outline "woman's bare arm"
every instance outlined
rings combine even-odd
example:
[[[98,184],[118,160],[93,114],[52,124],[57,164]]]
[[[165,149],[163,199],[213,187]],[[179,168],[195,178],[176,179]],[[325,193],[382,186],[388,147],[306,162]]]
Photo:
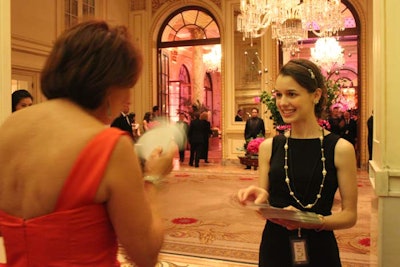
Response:
[[[116,147],[111,158],[106,174],[104,182],[104,187],[107,193],[107,207],[110,218],[116,232],[119,241],[125,249],[130,257],[138,266],[145,267],[152,267],[156,264],[159,251],[163,242],[164,231],[162,222],[158,209],[157,190],[155,186],[143,181],[143,174],[140,166],[139,161],[134,152],[131,140],[127,138],[121,138]],[[159,170],[160,174],[168,173],[172,168],[172,152],[159,156],[165,162],[170,162],[170,164],[163,164],[170,170]],[[153,170],[157,174],[157,170]]]

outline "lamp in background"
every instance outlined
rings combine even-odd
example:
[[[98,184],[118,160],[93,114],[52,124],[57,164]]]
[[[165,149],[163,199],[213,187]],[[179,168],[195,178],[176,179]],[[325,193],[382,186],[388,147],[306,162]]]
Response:
[[[215,72],[221,69],[221,46],[219,45],[214,45],[210,52],[206,54],[203,54],[203,64],[204,62],[206,68],[206,72]]]
[[[176,64],[177,63],[177,59],[178,53],[176,49],[173,49],[171,52],[171,60],[173,64]]]
[[[315,44],[315,48],[310,48],[311,52],[311,60],[313,61],[322,68],[329,74],[333,68],[341,68],[345,62],[342,48],[334,37],[324,37],[318,39]]]

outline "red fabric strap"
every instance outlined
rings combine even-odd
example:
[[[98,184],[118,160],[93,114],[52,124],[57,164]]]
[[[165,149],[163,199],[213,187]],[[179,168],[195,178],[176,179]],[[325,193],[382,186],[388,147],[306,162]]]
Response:
[[[94,199],[108,163],[111,155],[118,140],[123,135],[127,135],[127,133],[116,128],[111,127],[97,134],[80,153],[63,187],[57,203],[55,211],[69,210],[94,203]]]

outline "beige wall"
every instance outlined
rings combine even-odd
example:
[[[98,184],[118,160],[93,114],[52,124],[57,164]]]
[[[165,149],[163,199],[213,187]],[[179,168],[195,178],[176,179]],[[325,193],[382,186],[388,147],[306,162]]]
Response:
[[[11,113],[11,96],[8,92],[11,82],[11,53],[8,51],[11,51],[11,44],[10,11],[11,7],[10,0],[4,0],[0,2],[0,16],[1,20],[0,29],[0,86],[0,125],[4,121],[7,116]]]
[[[40,2],[33,0],[11,0],[11,28],[13,36],[22,38],[25,40],[30,40],[50,46],[52,41],[56,35],[56,20],[57,16],[56,9],[56,1],[52,0],[41,0]]]
[[[13,0],[11,3],[11,42],[12,44],[11,55],[12,77],[23,77],[32,82],[32,86],[26,89],[32,93],[34,98],[34,104],[46,100],[40,91],[40,72],[56,38],[64,29],[63,15],[64,7],[64,0],[41,0],[39,5],[37,0]],[[121,24],[128,25],[129,21],[129,16],[130,0],[116,0],[112,1],[100,0],[96,0],[96,18],[109,20],[113,24]]]
[[[130,0],[112,0],[114,1],[107,0],[102,0],[103,6],[104,6],[103,11],[104,16],[98,15],[101,17],[105,19],[111,23],[128,25],[130,23],[129,22]]]

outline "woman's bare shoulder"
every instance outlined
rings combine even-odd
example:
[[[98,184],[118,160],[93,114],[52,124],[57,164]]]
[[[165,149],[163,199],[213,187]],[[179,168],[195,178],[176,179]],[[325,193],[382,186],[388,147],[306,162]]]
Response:
[[[270,149],[272,147],[273,139],[272,137],[268,137],[270,138],[265,138],[265,139],[260,145],[260,149]]]

